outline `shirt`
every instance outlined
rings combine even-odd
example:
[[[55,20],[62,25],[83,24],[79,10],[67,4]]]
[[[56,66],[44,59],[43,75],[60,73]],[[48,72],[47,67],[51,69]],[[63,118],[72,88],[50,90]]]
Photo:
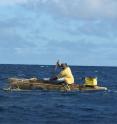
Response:
[[[67,68],[63,69],[57,77],[58,78],[64,78],[66,83],[71,84],[75,83],[74,82],[74,78],[72,74],[71,69],[69,67],[65,67]]]

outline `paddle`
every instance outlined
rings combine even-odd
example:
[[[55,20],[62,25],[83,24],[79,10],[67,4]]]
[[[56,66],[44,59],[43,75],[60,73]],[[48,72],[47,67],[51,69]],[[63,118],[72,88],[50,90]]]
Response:
[[[55,63],[54,69],[52,69],[50,78],[42,78],[45,80],[51,80],[56,77],[56,71],[58,67],[59,63],[59,60],[57,60],[56,65]]]
[[[56,77],[56,71],[58,67],[60,64],[59,65],[59,60],[57,60],[56,64],[53,71],[52,72],[52,76],[50,77]]]
[[[57,69],[57,67],[58,67],[60,63],[59,64],[59,59],[58,59],[55,66],[54,71],[55,73]]]

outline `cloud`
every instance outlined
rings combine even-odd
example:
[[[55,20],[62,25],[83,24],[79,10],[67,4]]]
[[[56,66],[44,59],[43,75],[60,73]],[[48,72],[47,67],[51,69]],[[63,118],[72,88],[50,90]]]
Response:
[[[112,39],[114,46],[116,46],[116,41],[115,37],[117,33],[116,28],[116,26],[112,23],[103,21],[82,21],[84,22],[78,21],[67,21],[63,19],[64,20],[58,20],[54,18],[46,13],[42,13],[41,12],[39,16],[37,16],[31,12],[30,12],[23,8],[18,7],[11,11],[15,11],[17,13],[13,13],[13,18],[9,18],[4,21],[0,21],[0,28],[1,26],[0,33],[0,38],[1,48],[4,48],[9,45],[9,48],[13,48],[18,54],[19,55],[28,55],[30,54],[35,55],[40,54],[40,53],[44,55],[48,54],[53,55],[54,51],[57,51],[56,56],[69,55],[75,54],[84,55],[90,54],[91,52],[98,51],[101,47],[106,48],[111,46],[110,43]],[[110,34],[114,35],[113,39]],[[78,53],[75,51],[79,51]]]
[[[35,43],[30,40],[31,39],[26,38],[26,31],[28,30],[25,30],[25,32],[21,27],[22,27],[20,24],[20,28],[14,24],[14,22],[12,19],[10,22],[10,20],[7,22],[8,21],[4,22],[0,22],[0,28],[1,26],[0,31],[0,48],[12,48],[10,49],[19,48],[25,48],[30,47],[28,48],[33,47],[37,46],[35,44]],[[24,31],[24,33],[24,34],[21,33]],[[28,35],[30,35],[29,33]]]
[[[68,1],[62,0],[28,0],[25,2],[22,0],[20,2],[16,1],[12,1],[13,3],[9,5],[6,0],[6,6],[0,7],[0,55],[1,61],[5,61],[11,63],[15,62],[16,63],[40,63],[45,64],[52,63],[59,58],[69,63],[85,65],[86,64],[92,65],[103,64],[109,62],[112,64],[117,63],[114,59],[116,55],[117,40],[116,35],[117,37],[116,15],[113,10],[114,8],[111,10],[113,14],[108,14],[104,7],[110,8],[116,6],[116,1],[111,0],[82,0],[84,1],[78,0]],[[97,20],[90,20],[95,19]],[[3,57],[6,56],[6,58]]]
[[[117,17],[117,12],[116,14],[117,8],[117,1],[115,0],[71,0],[73,1],[69,0],[10,0],[12,1],[6,0],[1,0],[0,3],[0,5],[13,5],[18,4],[16,5],[21,5],[29,9],[35,10],[39,12],[37,13],[40,13],[40,11],[46,11],[47,13],[49,12],[55,16],[72,18],[77,19],[85,19],[89,20],[102,19],[116,19]]]
[[[9,5],[22,4],[26,3],[28,0],[0,0],[0,5]]]
[[[0,5],[8,5],[8,6],[17,4],[23,6],[28,9],[35,10],[39,15],[41,11],[47,12],[47,13],[49,12],[55,16],[56,17],[66,17],[72,19],[85,19],[89,20],[102,19],[100,20],[109,19],[117,19],[117,12],[116,14],[117,8],[117,1],[115,0],[71,0],[73,1],[69,0],[11,0],[13,1],[5,0],[1,0]]]
[[[39,0],[33,1],[35,0],[30,0],[25,3],[26,6],[37,11],[41,9],[48,12],[49,10],[49,12],[59,16],[71,18],[84,19],[90,20],[91,19],[113,19],[117,18],[117,12],[116,14],[117,8],[117,1],[115,0],[71,0],[73,1],[69,0]]]

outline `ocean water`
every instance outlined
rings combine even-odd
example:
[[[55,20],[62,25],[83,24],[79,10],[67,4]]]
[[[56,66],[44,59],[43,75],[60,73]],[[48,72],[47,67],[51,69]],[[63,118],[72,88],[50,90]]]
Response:
[[[81,84],[83,83],[84,79],[85,76],[89,76],[93,75],[97,76],[99,85],[104,86],[108,88],[108,91],[94,92],[85,92],[73,91],[69,92],[49,91],[37,90],[17,92],[6,92],[1,89],[8,86],[8,81],[7,79],[11,77],[19,77],[28,78],[32,77],[45,78],[52,76],[54,73],[54,66],[30,65],[0,65],[0,124],[56,124],[117,124],[117,67],[94,67],[72,66],[71,68],[72,70],[75,78],[75,82]]]

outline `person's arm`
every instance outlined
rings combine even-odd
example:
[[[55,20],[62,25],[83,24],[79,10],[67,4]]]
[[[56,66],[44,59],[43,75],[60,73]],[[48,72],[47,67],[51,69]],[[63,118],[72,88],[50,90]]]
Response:
[[[66,74],[64,73],[66,73],[63,69],[57,76],[58,79],[61,78],[65,77]]]

